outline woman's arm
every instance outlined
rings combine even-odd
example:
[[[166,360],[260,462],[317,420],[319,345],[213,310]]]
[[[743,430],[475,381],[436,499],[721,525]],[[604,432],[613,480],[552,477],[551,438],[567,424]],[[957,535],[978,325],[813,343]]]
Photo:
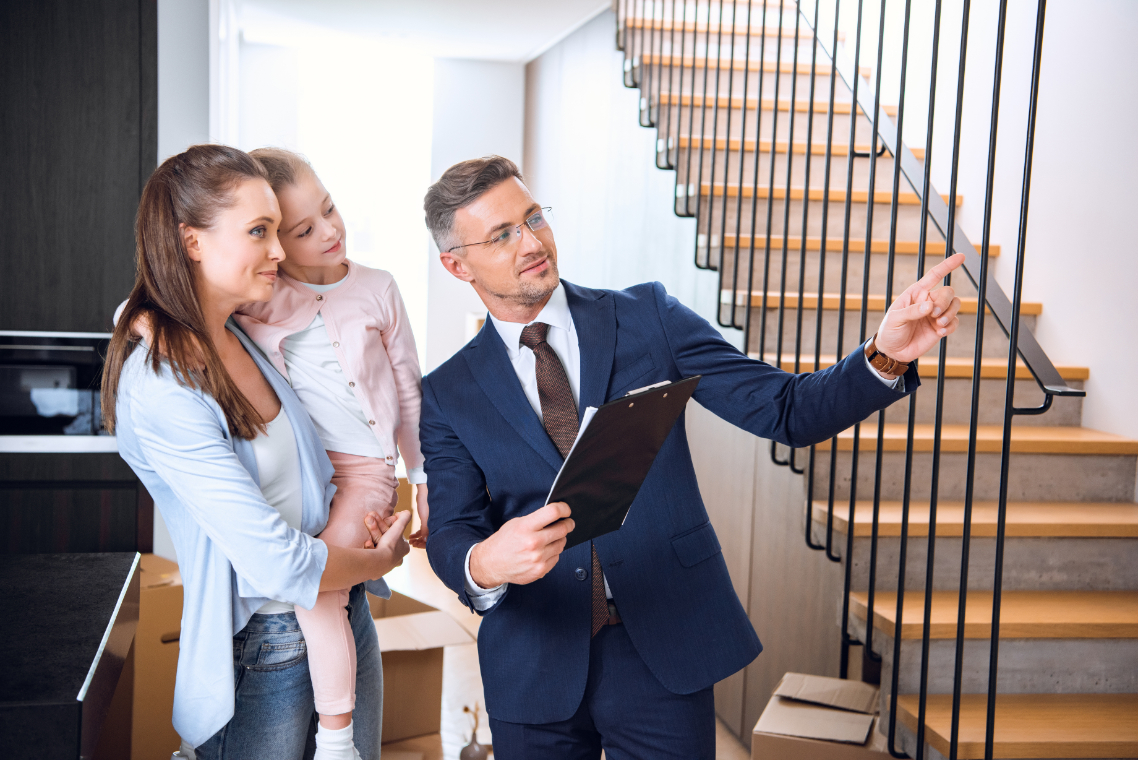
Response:
[[[403,532],[410,518],[410,511],[399,511],[378,541],[378,545],[373,549],[362,548],[356,549],[327,545],[328,557],[320,583],[320,591],[344,589],[365,581],[379,578],[396,567],[400,566],[410,547],[403,538]]]

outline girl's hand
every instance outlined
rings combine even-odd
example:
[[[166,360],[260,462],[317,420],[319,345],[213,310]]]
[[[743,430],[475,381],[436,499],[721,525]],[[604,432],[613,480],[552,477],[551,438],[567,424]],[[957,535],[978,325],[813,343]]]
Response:
[[[370,511],[365,517],[365,526],[370,535],[370,539],[365,542],[363,548],[368,549],[372,549],[379,545],[381,538],[390,528],[395,522],[397,513],[391,515],[385,518],[375,511]]]
[[[409,536],[408,541],[411,546],[417,548],[425,549],[428,535],[428,519],[429,515],[428,496],[428,488],[426,484],[415,485],[415,498],[420,524],[419,530],[416,531]]]

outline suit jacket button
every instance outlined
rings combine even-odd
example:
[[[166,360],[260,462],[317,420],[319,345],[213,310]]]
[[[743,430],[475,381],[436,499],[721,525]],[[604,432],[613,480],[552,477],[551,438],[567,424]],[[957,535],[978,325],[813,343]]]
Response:
[[[582,567],[578,567],[575,572],[575,577],[580,581],[584,581],[588,576],[588,572]]]

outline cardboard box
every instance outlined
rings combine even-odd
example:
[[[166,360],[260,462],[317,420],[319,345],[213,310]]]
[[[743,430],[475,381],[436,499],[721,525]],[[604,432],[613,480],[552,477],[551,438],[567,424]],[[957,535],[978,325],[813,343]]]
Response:
[[[782,760],[789,757],[798,760],[880,760],[887,755],[885,738],[876,731],[878,703],[878,688],[871,685],[855,681],[792,673],[787,673],[780,682],[755,727],[752,737],[752,760]]]
[[[447,613],[393,591],[390,601],[368,595],[381,649],[384,680],[384,694],[382,739],[384,743],[439,732],[441,725],[443,661],[443,646],[470,643],[475,639]]]
[[[172,711],[183,600],[183,587],[177,564],[152,554],[143,554],[140,563],[140,611],[134,646],[134,686],[131,739],[131,760],[166,760],[180,745],[180,739],[172,725]]]

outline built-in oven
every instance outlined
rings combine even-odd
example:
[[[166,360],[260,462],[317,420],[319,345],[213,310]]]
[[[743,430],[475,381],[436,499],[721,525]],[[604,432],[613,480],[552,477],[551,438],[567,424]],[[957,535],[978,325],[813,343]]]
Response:
[[[150,551],[153,541],[153,503],[135,475],[117,453],[117,439],[103,431],[99,392],[104,361],[111,335],[104,333],[0,331],[0,554],[127,551]]]
[[[31,331],[0,331],[0,435],[93,436],[103,434],[99,391],[103,362],[111,335],[106,333],[36,332]]]

